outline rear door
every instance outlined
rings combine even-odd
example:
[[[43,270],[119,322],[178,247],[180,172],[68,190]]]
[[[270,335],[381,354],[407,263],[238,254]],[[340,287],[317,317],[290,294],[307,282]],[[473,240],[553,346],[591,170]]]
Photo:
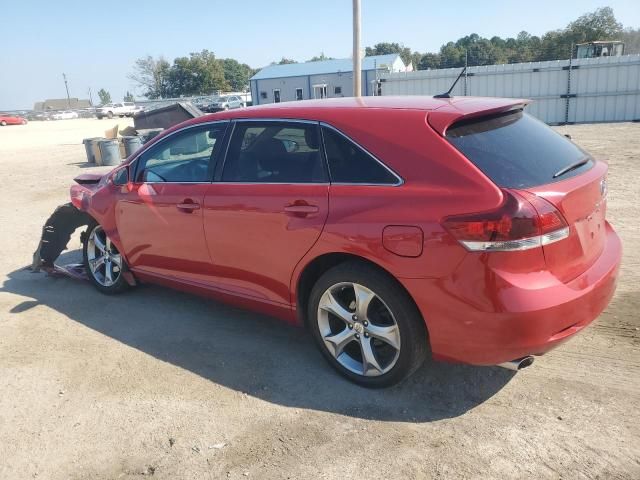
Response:
[[[328,178],[320,147],[319,127],[317,123],[296,121],[238,121],[235,125],[224,164],[216,174],[217,180],[207,188],[204,200],[204,228],[208,247],[212,258],[215,280],[219,286],[234,293],[278,304],[290,304],[289,285],[294,267],[319,238],[328,214]]]
[[[500,187],[529,192],[548,201],[563,215],[569,227],[569,238],[543,246],[545,261],[550,271],[565,283],[580,275],[594,263],[604,248],[605,237],[606,191],[607,164],[592,159],[590,155],[568,139],[554,131],[546,125],[519,110],[468,121],[464,121],[447,129],[447,139],[473,163]]]

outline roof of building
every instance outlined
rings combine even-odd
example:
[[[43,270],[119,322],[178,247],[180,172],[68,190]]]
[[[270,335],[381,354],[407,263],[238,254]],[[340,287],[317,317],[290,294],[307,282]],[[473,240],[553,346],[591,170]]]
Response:
[[[270,65],[262,69],[250,79],[255,80],[274,78],[293,77],[311,75],[317,75],[341,72],[351,72],[353,69],[353,61],[350,57],[346,59],[336,59],[289,64],[278,64]],[[385,55],[370,56],[362,58],[362,70],[373,70],[385,66],[390,67],[398,58],[400,54],[389,54]]]
[[[34,105],[34,110],[37,111],[56,110],[77,109],[88,108],[92,106],[89,100],[85,99],[72,98],[68,99],[64,98],[65,99],[48,99],[43,102],[36,102]]]

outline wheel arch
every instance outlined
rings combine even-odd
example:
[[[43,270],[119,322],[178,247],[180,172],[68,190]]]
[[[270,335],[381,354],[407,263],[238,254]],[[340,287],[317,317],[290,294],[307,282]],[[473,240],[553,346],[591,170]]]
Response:
[[[422,314],[411,294],[399,280],[389,271],[375,262],[364,257],[350,253],[338,252],[332,252],[320,255],[308,262],[302,269],[294,283],[295,288],[296,316],[299,324],[306,326],[308,303],[311,291],[318,279],[328,270],[340,264],[348,262],[357,262],[371,267],[379,271],[400,287],[405,293],[422,319],[428,337],[429,335],[427,322]]]

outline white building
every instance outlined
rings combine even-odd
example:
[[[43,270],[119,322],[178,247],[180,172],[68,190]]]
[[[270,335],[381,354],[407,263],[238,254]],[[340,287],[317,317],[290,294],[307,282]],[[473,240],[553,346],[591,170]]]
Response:
[[[353,60],[349,58],[290,64],[276,64],[265,67],[250,79],[250,83],[253,105],[310,99],[345,97],[353,96]],[[362,89],[361,96],[378,95],[379,74],[393,72],[402,72],[406,70],[406,66],[398,54],[363,57],[362,62]]]

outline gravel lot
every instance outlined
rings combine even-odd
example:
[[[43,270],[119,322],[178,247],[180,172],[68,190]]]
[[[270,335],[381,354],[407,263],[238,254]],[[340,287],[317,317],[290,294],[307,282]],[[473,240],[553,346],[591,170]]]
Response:
[[[256,478],[261,479],[338,478],[492,478],[639,479],[640,475],[640,233],[638,222],[640,190],[640,124],[583,125],[559,128],[592,153],[609,160],[609,218],[623,238],[625,253],[618,291],[607,311],[585,332],[518,374],[503,369],[432,364],[398,387],[382,391],[367,391],[344,381],[327,366],[305,332],[270,319],[202,299],[148,285],[120,297],[101,296],[87,283],[26,272],[44,221],[57,205],[68,201],[68,189],[74,175],[99,169],[85,169],[82,138],[101,135],[106,128],[131,121],[83,119],[0,128],[0,163],[4,177],[0,200],[0,479],[44,478],[48,479],[183,478]],[[77,255],[80,244],[75,238],[66,257]]]

